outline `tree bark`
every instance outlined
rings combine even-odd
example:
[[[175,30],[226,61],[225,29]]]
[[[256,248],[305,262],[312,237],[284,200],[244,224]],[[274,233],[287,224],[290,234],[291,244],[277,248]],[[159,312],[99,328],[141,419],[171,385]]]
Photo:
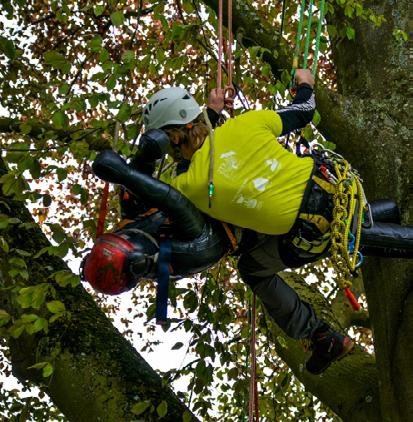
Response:
[[[113,326],[111,322],[98,307],[90,295],[80,285],[75,288],[60,288],[56,285],[57,299],[63,301],[71,316],[69,320],[57,321],[51,325],[48,334],[22,335],[16,339],[8,338],[8,344],[10,348],[13,374],[22,381],[31,381],[43,387],[55,404],[70,421],[128,421],[138,418],[132,413],[133,404],[149,400],[155,409],[163,400],[167,402],[168,410],[163,420],[173,422],[182,420],[182,415],[186,412],[193,416],[191,420],[197,420],[180,400],[122,335]],[[2,235],[11,248],[19,248],[33,254],[50,244],[38,226],[31,229],[14,225],[12,229],[2,231]],[[26,259],[31,283],[36,284],[50,281],[54,272],[69,269],[61,259],[44,254],[37,259]],[[23,204],[0,194],[0,211],[19,219],[22,223],[34,223],[30,214]],[[1,293],[1,307],[16,319],[21,315],[22,311],[17,304],[16,299],[17,292],[13,289],[11,294]],[[55,370],[50,378],[44,379],[39,375],[39,370],[28,369],[32,364],[50,360]],[[8,279],[8,255],[0,254],[0,284],[8,286],[14,281]],[[156,411],[144,413],[145,420],[159,420]],[[4,165],[2,165],[0,175],[4,173]]]

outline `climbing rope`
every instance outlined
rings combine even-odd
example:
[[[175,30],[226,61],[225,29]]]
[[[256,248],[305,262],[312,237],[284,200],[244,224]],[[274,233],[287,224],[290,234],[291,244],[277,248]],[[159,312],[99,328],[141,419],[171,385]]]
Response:
[[[227,20],[228,38],[228,44],[226,48],[226,59],[225,59],[227,75],[227,84],[224,93],[224,98],[234,98],[235,94],[235,90],[233,86],[233,59],[232,46],[233,42],[232,19],[232,0],[228,0]],[[222,77],[224,41],[223,34],[223,0],[219,0],[218,11],[218,51],[217,74],[217,89],[223,89],[223,79]],[[206,113],[204,111],[204,118],[209,129],[210,137],[209,135],[210,142],[208,182],[208,205],[210,209],[212,206],[212,200],[215,192],[215,188],[213,179],[214,163],[214,142],[212,126]],[[233,117],[233,110],[231,107],[229,110],[230,117]]]
[[[253,293],[251,315],[251,336],[250,340],[251,360],[251,371],[249,401],[249,421],[254,422],[255,415],[255,422],[259,422],[259,411],[258,394],[256,374],[256,303],[256,297]],[[233,84],[233,59],[232,46],[233,42],[232,19],[232,0],[228,0],[228,13],[227,17],[228,41],[226,52],[227,83],[225,87],[224,98],[235,98],[235,90]],[[223,0],[219,0],[218,9],[218,52],[217,75],[217,89],[223,89],[222,67],[224,39],[223,38]],[[212,200],[214,193],[213,173],[214,165],[214,139],[212,126],[205,111],[204,117],[210,132],[210,159],[209,166],[208,187],[209,209],[212,205]],[[231,107],[228,111],[231,117],[233,117],[233,110]],[[233,248],[235,244],[230,235],[230,238]],[[229,229],[225,224],[224,226],[227,233]]]
[[[252,297],[251,314],[251,326],[250,349],[251,359],[249,395],[249,422],[259,422],[259,409],[258,390],[256,372],[257,367],[256,350],[256,296],[254,293]]]
[[[291,80],[294,80],[295,73],[299,65],[300,51],[300,47],[302,39],[302,33],[306,0],[301,1],[296,44],[294,52],[291,74]],[[316,73],[318,59],[321,35],[322,27],[322,23],[324,16],[325,0],[320,0],[319,11],[319,16],[317,32],[315,42],[316,43],[313,60],[312,73],[314,77]],[[314,0],[310,0],[308,8],[308,20],[306,29],[304,53],[303,54],[303,68],[306,69],[308,65],[308,60],[311,35],[311,30],[313,15]],[[284,19],[282,16],[282,22]]]

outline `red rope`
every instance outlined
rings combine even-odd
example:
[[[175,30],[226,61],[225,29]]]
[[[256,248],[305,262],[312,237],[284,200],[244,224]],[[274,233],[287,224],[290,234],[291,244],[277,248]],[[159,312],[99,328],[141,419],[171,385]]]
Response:
[[[218,53],[217,76],[217,88],[220,89],[222,88],[222,66],[223,44],[223,0],[219,0],[218,26]]]
[[[96,232],[96,237],[98,237],[103,234],[104,230],[105,222],[108,210],[109,185],[110,184],[106,182],[104,186],[104,187],[101,199],[99,214]]]
[[[253,295],[251,313],[251,337],[250,341],[251,361],[251,375],[250,382],[249,405],[249,422],[259,422],[259,408],[258,393],[256,373],[257,362],[256,361],[256,296],[254,293]]]
[[[350,289],[351,288],[346,287],[344,290],[345,295],[349,301],[353,309],[356,311],[360,310],[361,306],[358,302],[354,295]]]
[[[235,91],[233,85],[233,61],[232,46],[233,42],[232,21],[232,0],[228,0],[228,14],[227,18],[228,38],[228,42],[224,46],[223,31],[223,0],[219,0],[218,17],[218,53],[217,76],[217,88],[221,90],[223,86],[222,75],[222,64],[224,54],[225,56],[225,62],[227,73],[227,83],[225,87],[225,97],[228,99],[233,99],[235,96]],[[231,117],[233,117],[233,107],[229,104],[227,108]],[[232,104],[231,100],[227,103]]]

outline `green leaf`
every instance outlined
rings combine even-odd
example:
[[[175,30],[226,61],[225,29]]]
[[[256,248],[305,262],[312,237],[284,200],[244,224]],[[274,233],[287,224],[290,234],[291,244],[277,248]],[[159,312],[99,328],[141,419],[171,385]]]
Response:
[[[123,62],[127,63],[130,62],[135,59],[135,55],[134,51],[130,50],[125,50],[121,57],[122,61]]]
[[[48,310],[52,313],[60,313],[65,311],[66,309],[64,303],[60,301],[56,300],[49,302],[46,305]]]
[[[6,240],[2,237],[0,237],[0,247],[3,251],[3,252],[7,254],[10,250],[9,245]]]
[[[38,159],[34,157],[33,157],[31,161],[28,169],[30,172],[34,180],[40,178],[41,172],[41,165]]]
[[[102,42],[102,38],[98,35],[97,35],[88,42],[88,46],[91,50],[95,52],[99,52],[101,48]]]
[[[66,170],[62,168],[58,168],[56,171],[57,176],[59,181],[60,182],[67,178],[67,172]]]
[[[128,104],[122,104],[120,108],[116,117],[116,119],[123,123],[129,119],[130,118],[132,109],[130,105]]]
[[[14,325],[9,331],[10,335],[14,338],[16,339],[17,338],[22,334],[25,328],[25,326],[23,325]]]
[[[13,257],[9,258],[9,263],[11,267],[14,267],[26,269],[27,267],[26,263],[22,258],[16,257]]]
[[[337,30],[336,26],[332,25],[327,25],[327,31],[330,36],[330,38],[335,38],[337,35]]]
[[[96,7],[95,5],[94,12],[95,16],[97,16],[97,17],[102,15],[105,10],[106,6],[104,5],[97,5]]]
[[[134,140],[138,135],[138,127],[135,123],[127,126],[126,131],[126,135],[128,140]]]
[[[64,95],[65,95],[69,92],[70,86],[69,84],[65,83],[63,83],[63,84],[59,86],[59,94]]]
[[[80,184],[75,184],[72,186],[72,190],[73,194],[77,195],[81,194],[82,188]]]
[[[151,403],[151,401],[148,400],[144,401],[134,404],[131,410],[133,414],[137,415],[141,415],[142,414],[150,407]]]
[[[3,175],[0,179],[0,184],[2,184],[2,191],[6,196],[10,196],[14,195],[18,196],[22,194],[26,187],[26,184],[19,174],[17,175],[10,173]]]
[[[352,18],[353,14],[355,10],[353,5],[349,3],[348,3],[345,7],[344,11],[345,15],[351,18]]]
[[[178,350],[184,346],[185,345],[181,342],[176,342],[178,343],[175,343],[173,347],[172,346],[171,350]]]
[[[42,372],[42,376],[45,378],[51,376],[54,370],[53,366],[48,362],[44,367]]]
[[[16,50],[13,42],[10,40],[4,37],[0,36],[0,51],[2,51],[8,58],[12,60],[15,58],[16,54]]]
[[[278,337],[276,338],[278,342],[282,348],[287,348],[287,344],[284,337],[280,336],[276,336]]]
[[[110,60],[110,54],[105,48],[101,48],[100,52],[98,57],[100,62],[103,63],[104,63]]]
[[[3,309],[0,309],[0,327],[5,325],[11,320],[11,316]]]
[[[306,140],[310,141],[312,140],[314,136],[312,128],[308,125],[304,128],[303,133],[303,135]]]
[[[56,69],[60,70],[64,73],[69,73],[71,67],[70,63],[66,61],[65,57],[61,54],[55,51],[51,50],[52,51],[46,51],[43,56],[46,64],[50,65]]]
[[[34,334],[38,332],[43,331],[47,332],[48,330],[48,321],[45,319],[41,317],[38,317],[34,322],[34,323],[26,327],[26,332],[27,330],[28,334]]]
[[[66,115],[63,111],[59,110],[53,114],[52,119],[53,124],[56,129],[63,129],[67,128],[69,121],[68,117]]]
[[[57,284],[62,287],[66,287],[70,285],[70,286],[75,287],[80,283],[80,277],[66,270],[62,270],[54,274],[54,278]]]
[[[15,248],[17,249],[14,249],[15,252],[21,256],[25,257],[29,257],[33,255],[29,252],[21,249]]]
[[[121,26],[124,22],[124,16],[122,12],[120,11],[115,11],[117,12],[113,12],[110,16],[111,22],[112,20],[113,25],[117,26]]]
[[[51,229],[53,234],[52,233],[53,240],[60,244],[61,243],[67,238],[65,231],[61,225],[57,223],[47,223],[48,227]]]
[[[117,75],[113,75],[108,78],[108,80],[106,86],[108,90],[112,90],[116,85],[117,81]]]
[[[159,417],[162,418],[165,416],[166,416],[168,407],[167,408],[167,403],[164,399],[157,407],[156,410]]]
[[[239,371],[237,367],[234,367],[230,369],[227,374],[230,379],[237,379],[239,375]]]
[[[182,416],[182,422],[191,422],[192,420],[192,416],[190,412],[186,410],[185,411]]]
[[[39,362],[33,365],[28,367],[28,369],[42,369],[49,363],[45,361],[42,362]]]
[[[76,141],[70,143],[69,148],[75,158],[79,159],[83,159],[88,158],[89,154],[89,144],[85,141]]]
[[[184,305],[188,312],[194,312],[198,305],[198,300],[197,296],[194,291],[189,291],[184,297]]]
[[[22,134],[29,134],[31,132],[32,128],[32,127],[29,123],[25,122],[19,125],[20,130]]]
[[[18,302],[22,308],[27,308],[31,307],[35,309],[39,309],[45,301],[46,296],[51,286],[46,283],[42,283],[35,286],[25,287],[20,289],[17,299]]]
[[[346,29],[346,35],[349,40],[351,40],[355,38],[355,32],[354,28],[347,26]]]
[[[52,201],[52,197],[48,194],[44,194],[42,199],[43,205],[43,206],[47,208],[48,207],[51,205]]]
[[[15,218],[11,218],[9,217],[5,214],[0,214],[0,229],[4,229],[13,224],[17,224],[21,222],[19,219]]]
[[[320,122],[321,121],[321,117],[318,111],[316,109],[312,120],[312,121],[315,126],[317,126]]]

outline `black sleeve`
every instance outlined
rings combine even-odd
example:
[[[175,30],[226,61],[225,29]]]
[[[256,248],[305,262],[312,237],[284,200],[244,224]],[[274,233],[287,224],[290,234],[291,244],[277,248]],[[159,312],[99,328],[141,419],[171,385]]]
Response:
[[[313,117],[315,109],[315,98],[313,90],[310,85],[303,83],[298,86],[296,95],[292,103],[286,107],[277,111],[277,112],[281,118],[283,127],[281,135],[284,135],[295,130],[303,128],[309,123],[310,123]]]
[[[128,191],[122,186],[120,194],[120,210],[122,219],[128,219],[133,220],[150,209],[151,205],[143,200],[139,196],[135,195]],[[152,146],[148,144],[145,149],[145,153],[142,153],[142,149],[141,147],[128,164],[132,168],[145,174],[151,176],[155,170],[156,159],[153,159]]]
[[[220,114],[216,112],[212,109],[208,107],[207,110],[208,117],[210,121],[213,128],[214,128],[217,126],[220,116]]]

